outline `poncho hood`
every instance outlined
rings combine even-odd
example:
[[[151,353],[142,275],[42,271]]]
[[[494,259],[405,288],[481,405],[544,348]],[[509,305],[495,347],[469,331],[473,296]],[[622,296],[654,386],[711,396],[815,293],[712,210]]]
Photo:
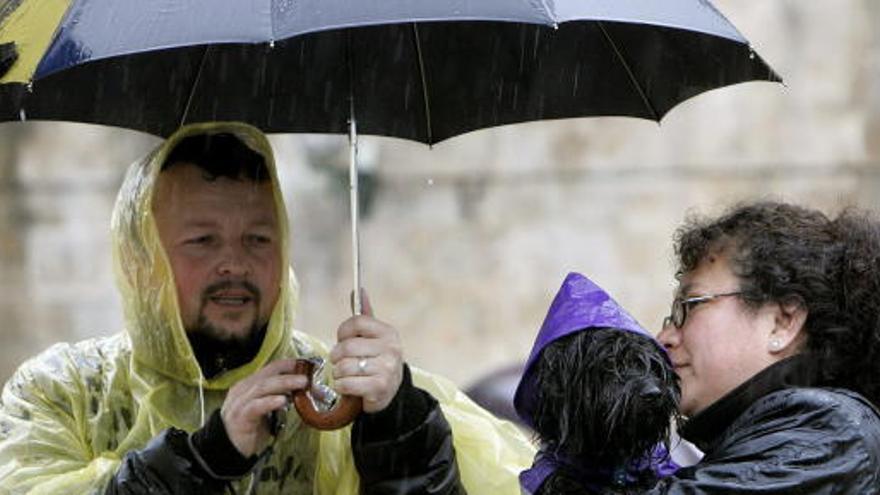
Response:
[[[186,385],[200,385],[207,389],[225,389],[267,364],[283,344],[291,341],[292,324],[297,305],[297,288],[294,273],[289,267],[289,247],[287,215],[279,185],[275,163],[269,142],[261,131],[244,123],[219,122],[184,126],[146,156],[129,168],[117,198],[112,218],[112,237],[115,274],[122,298],[127,332],[131,340],[133,361],[139,366],[145,367]],[[160,240],[152,209],[156,186],[161,167],[171,150],[183,139],[190,136],[230,132],[263,157],[270,176],[281,242],[281,285],[278,299],[272,312],[261,347],[252,361],[206,380],[185,333],[181,318],[173,272]]]

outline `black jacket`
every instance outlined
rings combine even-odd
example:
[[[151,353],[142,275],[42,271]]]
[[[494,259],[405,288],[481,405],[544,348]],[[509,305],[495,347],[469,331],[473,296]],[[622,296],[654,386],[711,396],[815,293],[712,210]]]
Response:
[[[810,387],[815,381],[808,358],[800,356],[785,360],[766,369],[690,420],[680,434],[704,451],[705,457],[696,465],[682,469],[647,493],[653,494],[839,494],[880,495],[880,413],[864,397],[847,390]]]
[[[408,367],[405,366],[403,382],[396,396],[385,410],[375,414],[363,414],[355,420],[352,432],[352,449],[355,463],[361,478],[361,493],[367,495],[406,495],[413,494],[464,495],[465,491],[461,484],[450,429],[436,400],[429,394],[413,385]],[[191,435],[172,427],[152,440],[145,448],[127,453],[121,466],[106,488],[105,495],[151,494],[222,494],[231,491],[228,481],[240,479],[251,472],[259,461],[258,457],[243,458],[228,439],[218,409],[204,427]]]

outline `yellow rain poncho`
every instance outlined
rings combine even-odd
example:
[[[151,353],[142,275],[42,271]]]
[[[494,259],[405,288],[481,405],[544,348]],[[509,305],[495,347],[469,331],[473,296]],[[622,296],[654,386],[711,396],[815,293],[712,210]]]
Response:
[[[185,136],[229,131],[264,156],[271,173],[283,243],[282,266],[288,271],[288,237],[286,215],[269,143],[259,130],[240,123],[197,124],[181,129],[141,161],[131,166],[118,197],[112,221],[114,263],[127,321],[124,333],[74,344],[57,344],[22,366],[4,387],[0,409],[0,493],[65,494],[101,493],[127,452],[140,449],[169,426],[191,432],[201,427],[210,413],[221,405],[230,386],[277,358],[327,354],[327,346],[292,328],[298,302],[294,271],[284,274],[281,291],[260,350],[252,362],[205,380],[181,323],[173,275],[159,239],[151,207],[158,172],[170,149]],[[413,382],[436,397],[453,431],[453,441],[463,483],[470,494],[519,494],[517,472],[531,464],[535,449],[513,424],[497,420],[477,406],[446,380],[413,368]],[[301,424],[295,412],[291,411],[263,470],[257,493],[357,494],[358,480],[351,453],[349,429],[320,433]],[[245,493],[250,475],[235,484],[236,493]]]

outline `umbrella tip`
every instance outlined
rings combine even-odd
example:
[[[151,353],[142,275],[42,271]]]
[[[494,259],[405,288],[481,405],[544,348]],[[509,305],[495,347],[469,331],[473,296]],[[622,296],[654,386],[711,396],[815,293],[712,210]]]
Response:
[[[0,44],[0,78],[2,78],[11,68],[18,59],[18,50],[17,50],[14,42],[9,42]]]

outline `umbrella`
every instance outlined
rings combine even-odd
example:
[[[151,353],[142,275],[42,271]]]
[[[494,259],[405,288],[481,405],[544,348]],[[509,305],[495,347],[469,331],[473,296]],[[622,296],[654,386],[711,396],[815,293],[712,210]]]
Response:
[[[184,123],[212,120],[241,120],[271,132],[349,133],[350,139],[354,286],[359,288],[357,235],[356,138],[358,132],[434,143],[475,129],[524,121],[600,115],[617,115],[659,120],[677,103],[709,89],[751,80],[780,81],[731,24],[706,0],[526,0],[439,1],[427,0],[391,0],[379,3],[344,0],[273,0],[255,4],[230,0],[195,0],[164,2],[105,0],[73,0],[57,3],[20,0],[0,7],[0,121],[32,119],[66,120],[119,126],[166,136]]]
[[[344,0],[266,0],[258,3],[233,0],[182,0],[163,2],[124,0],[14,1],[0,5],[0,121],[35,119],[66,120],[120,126],[165,136],[184,123],[212,120],[242,120],[269,132],[348,133],[350,138],[350,177],[354,288],[359,288],[356,157],[358,132],[433,143],[480,128],[526,121],[602,115],[631,116],[659,121],[677,103],[710,89],[752,80],[781,80],[755,52],[742,35],[706,0],[387,0],[379,3]],[[360,313],[359,290],[355,290],[355,313]]]
[[[362,133],[398,137],[432,144],[471,130],[523,121],[596,115],[622,115],[658,120],[680,101],[707,90],[744,81],[779,79],[728,21],[705,0],[554,0],[481,0],[354,2],[350,0],[273,0],[259,9],[235,0],[193,0],[158,3],[115,0],[72,0],[68,3],[20,0],[0,9],[0,43],[17,43],[21,57],[0,80],[0,120],[37,119],[68,120],[119,126],[167,136],[183,123],[211,120],[243,120],[269,132],[348,133],[352,106]]]

